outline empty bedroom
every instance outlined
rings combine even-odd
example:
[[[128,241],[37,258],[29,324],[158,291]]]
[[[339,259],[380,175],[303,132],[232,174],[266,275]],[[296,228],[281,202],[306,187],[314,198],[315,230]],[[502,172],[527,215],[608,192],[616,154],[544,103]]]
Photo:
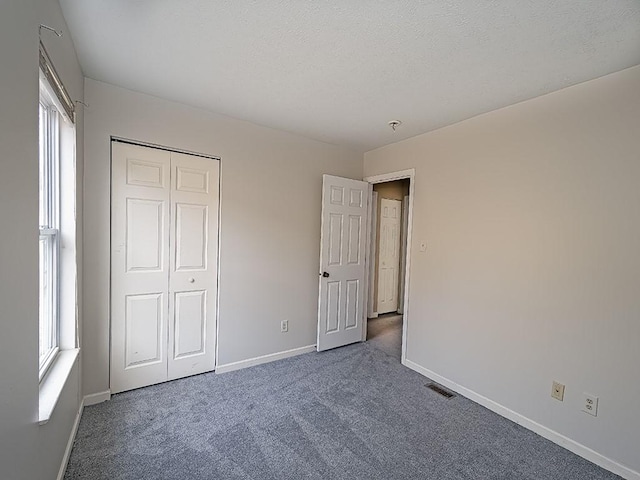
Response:
[[[13,480],[271,479],[640,480],[640,215],[640,3],[636,0],[501,1],[113,0],[3,0],[0,7],[0,206],[2,217],[0,307],[0,479]]]

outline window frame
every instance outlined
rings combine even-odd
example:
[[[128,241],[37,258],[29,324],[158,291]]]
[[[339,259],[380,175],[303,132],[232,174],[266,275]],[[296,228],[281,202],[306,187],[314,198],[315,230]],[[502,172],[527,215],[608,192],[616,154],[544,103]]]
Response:
[[[38,358],[39,362],[39,381],[43,379],[54,362],[60,350],[60,248],[61,241],[60,224],[60,122],[62,117],[60,107],[49,83],[41,73],[40,84],[39,113],[39,278]],[[47,336],[46,344],[43,345],[43,335]]]

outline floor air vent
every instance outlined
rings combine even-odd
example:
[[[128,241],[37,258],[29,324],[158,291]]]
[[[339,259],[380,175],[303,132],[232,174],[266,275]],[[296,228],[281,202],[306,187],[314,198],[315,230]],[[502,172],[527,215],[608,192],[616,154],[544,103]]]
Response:
[[[451,392],[445,389],[439,385],[434,383],[430,383],[425,385],[426,387],[443,396],[447,398],[451,398],[455,396],[454,393]]]

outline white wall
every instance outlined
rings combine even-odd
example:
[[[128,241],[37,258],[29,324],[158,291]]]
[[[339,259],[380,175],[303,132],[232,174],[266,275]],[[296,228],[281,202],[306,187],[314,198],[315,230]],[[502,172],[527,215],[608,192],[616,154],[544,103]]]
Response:
[[[322,173],[362,179],[362,155],[345,149],[284,132],[255,125],[87,79],[85,85],[87,103],[85,127],[85,278],[83,374],[85,393],[90,394],[107,390],[109,386],[109,238],[110,136],[117,136],[221,157],[221,241],[219,317],[219,364],[223,365],[260,356],[315,344],[316,333],[321,195]],[[281,319],[289,319],[289,333],[280,333]]]
[[[9,480],[56,479],[80,403],[79,364],[75,365],[49,423],[38,427],[38,97],[38,24],[43,23],[67,32],[57,1],[14,0],[3,1],[0,10],[0,138],[0,217],[3,225],[0,246],[0,382],[0,461],[2,478]],[[43,40],[59,73],[74,99],[83,99],[83,79],[68,32],[62,39],[43,33]],[[82,177],[82,116],[80,112],[78,124],[78,183]]]
[[[407,358],[423,371],[429,370],[639,472],[640,414],[637,408],[640,397],[640,103],[640,67],[636,67],[366,153],[365,176],[409,168],[416,168]],[[582,391],[601,397],[598,418],[580,412]],[[567,384],[564,403],[549,398],[553,379]],[[427,241],[427,253],[419,253],[420,242]]]

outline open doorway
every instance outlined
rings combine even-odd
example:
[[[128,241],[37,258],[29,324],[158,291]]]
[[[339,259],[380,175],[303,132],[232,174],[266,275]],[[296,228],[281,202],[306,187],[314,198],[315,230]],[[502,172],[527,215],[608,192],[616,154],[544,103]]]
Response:
[[[321,226],[317,340],[316,347],[318,352],[366,340],[368,327],[367,317],[380,318],[377,305],[381,291],[388,293],[382,301],[382,310],[396,316],[396,330],[401,330],[401,348],[398,355],[403,365],[406,360],[410,267],[412,212],[415,170],[411,169],[397,172],[368,177],[362,181],[323,174]],[[374,196],[374,185],[403,180],[400,204],[387,203],[389,225],[400,231],[400,240],[389,240],[382,230],[378,232],[378,202],[370,201]],[[379,238],[389,243],[385,245],[386,258],[392,259],[393,268],[383,273],[388,276],[377,285],[382,262],[378,261],[378,275],[375,267],[377,251],[381,250]],[[378,335],[380,330],[378,326],[391,321],[386,317],[372,326],[372,335]],[[381,193],[389,186],[381,185],[375,193],[379,199],[385,198]],[[374,313],[367,316],[369,308]],[[408,196],[405,194],[408,181]],[[385,209],[381,201],[380,210]]]
[[[371,225],[368,255],[370,260],[368,264],[367,339],[379,343],[381,347],[404,362],[406,350],[406,311],[407,287],[408,243],[410,235],[410,213],[413,171],[394,173],[365,179],[371,186],[371,206],[370,213]]]

